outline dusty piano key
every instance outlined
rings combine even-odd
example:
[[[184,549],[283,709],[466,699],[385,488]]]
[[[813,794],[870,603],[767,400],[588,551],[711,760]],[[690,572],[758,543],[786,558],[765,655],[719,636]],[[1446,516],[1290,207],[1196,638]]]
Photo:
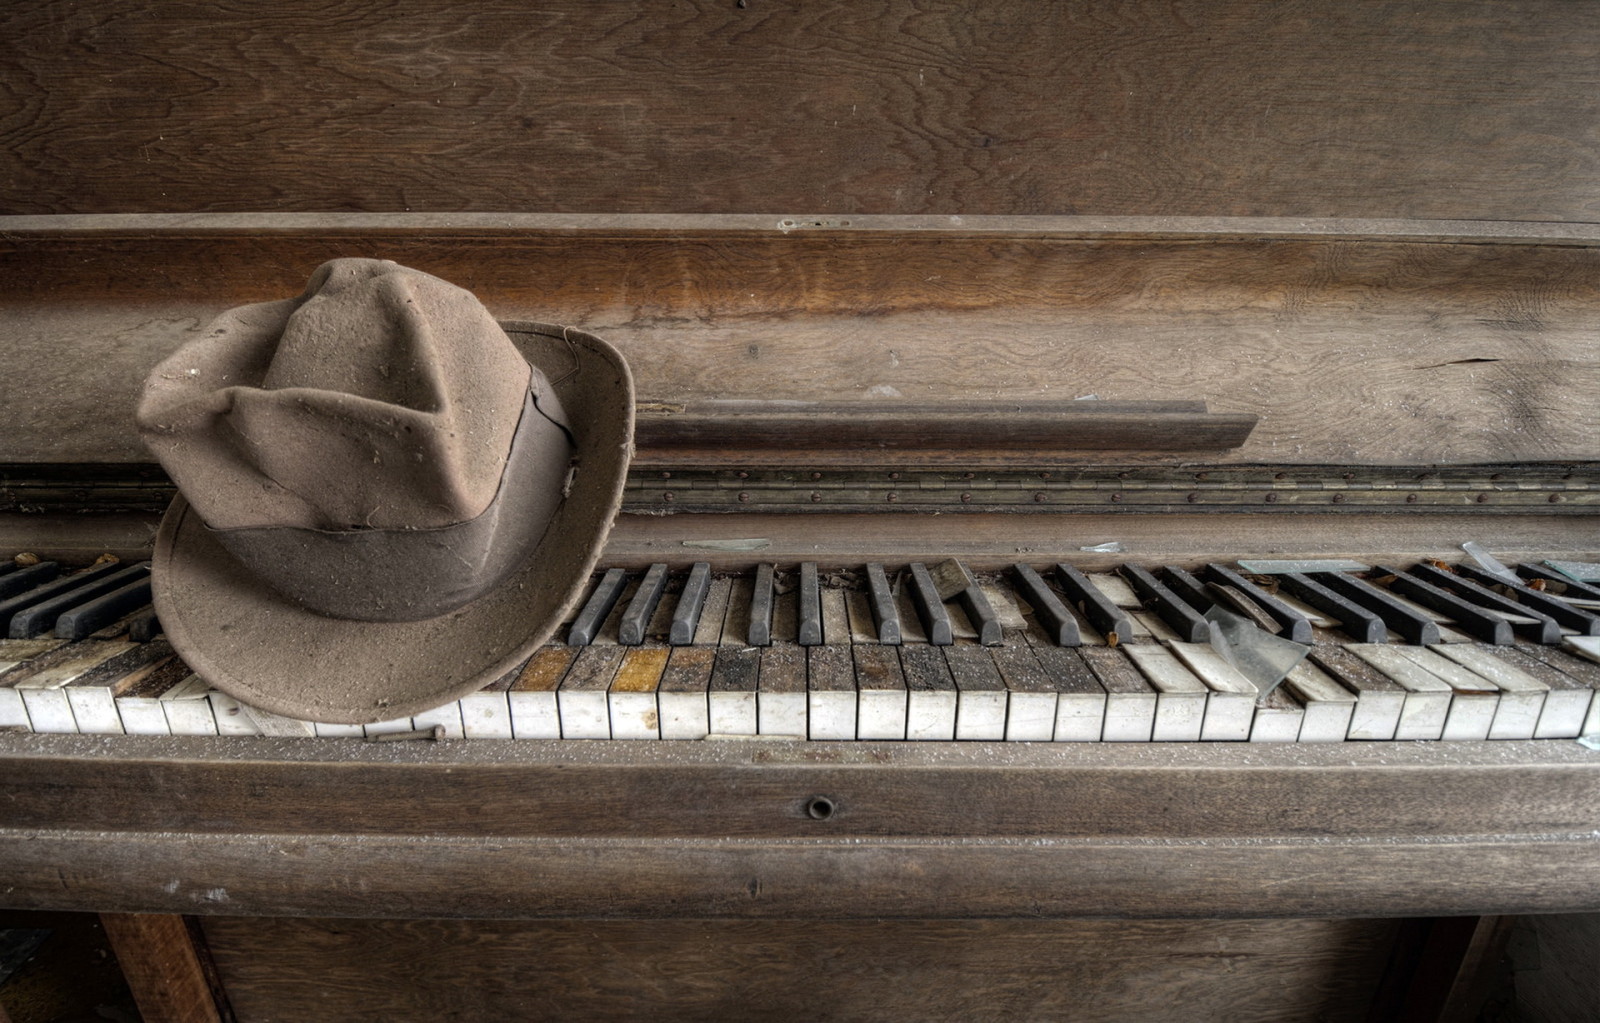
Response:
[[[915,587],[908,568],[900,577],[895,599],[895,606],[899,623],[900,643],[907,645],[914,644],[925,644],[929,642],[913,593]],[[858,643],[876,642],[878,633],[865,594],[851,594],[852,599],[850,606],[853,642]]]
[[[1352,740],[1391,740],[1395,738],[1408,693],[1403,687],[1341,645],[1318,643],[1313,648],[1310,659],[1317,666],[1355,693],[1356,700],[1347,737]]]
[[[1581,734],[1600,732],[1600,665],[1575,656],[1557,648],[1535,645],[1518,645],[1515,650],[1544,664],[1591,688],[1595,693],[1581,729]]]
[[[1216,603],[1216,595],[1207,589],[1206,585],[1183,568],[1176,566],[1164,566],[1161,570],[1160,581],[1189,607],[1203,616],[1204,612]]]
[[[808,734],[807,718],[808,702],[806,649],[797,644],[781,642],[761,650],[757,697],[757,734],[806,738]]]
[[[1038,626],[1051,641],[1059,646],[1074,647],[1081,644],[1082,638],[1076,618],[1037,572],[1029,565],[1018,563],[1011,567],[1019,595],[1032,609]]]
[[[128,634],[130,639],[135,642],[142,643],[150,642],[163,631],[158,616],[151,611],[136,617],[130,624]]]
[[[1397,632],[1409,643],[1417,645],[1431,645],[1440,641],[1440,629],[1435,621],[1395,599],[1393,595],[1366,581],[1343,573],[1319,573],[1311,579],[1382,619],[1387,626]],[[1342,621],[1350,620],[1340,615]]]
[[[1004,737],[1006,741],[1051,741],[1054,737],[1057,708],[1057,687],[1052,677],[1046,673],[1025,638],[1019,633],[1014,633],[1004,644],[991,649],[991,655],[1008,691],[1008,696]]]
[[[995,611],[976,578],[966,566],[956,559],[948,559],[927,570],[942,601],[955,601],[965,614],[979,643],[988,646],[997,645],[1002,641],[1003,631]]]
[[[775,567],[771,564],[763,564],[758,566],[752,582],[748,611],[747,642],[753,646],[766,646],[772,642],[772,617],[774,598],[774,585]]]
[[[902,631],[901,616],[884,568],[882,564],[874,563],[867,565],[868,598],[869,606],[876,629],[877,641],[884,644],[897,644],[902,642]]]
[[[1107,645],[1113,646],[1132,637],[1133,627],[1124,609],[1081,572],[1067,564],[1057,564],[1055,568],[1057,580],[1069,603],[1080,611],[1091,626],[1101,633]],[[1128,588],[1119,580],[1115,580],[1124,589]]]
[[[15,639],[27,638],[54,630],[59,620],[70,611],[87,608],[92,613],[104,597],[115,594],[121,597],[121,611],[103,616],[104,620],[92,628],[79,629],[76,622],[69,620],[66,629],[58,634],[58,638],[79,639],[137,607],[148,603],[149,567],[147,562],[124,566],[104,566],[117,569],[103,574],[81,573],[59,582],[77,581],[78,584],[20,608],[10,617],[9,636]],[[123,593],[131,584],[142,584],[142,588]],[[25,599],[26,593],[15,599]]]
[[[1390,648],[1449,685],[1453,694],[1441,736],[1445,740],[1459,741],[1470,740],[1479,741],[1487,739],[1499,704],[1500,692],[1495,684],[1452,660],[1443,657],[1435,650],[1443,648],[1443,643],[1439,648],[1397,647]]]
[[[857,644],[852,648],[857,688],[857,738],[864,740],[902,740],[906,738],[908,692],[897,646],[876,644]]]
[[[412,730],[423,731],[442,729],[438,734],[444,738],[457,739],[466,738],[465,727],[460,701],[452,701],[418,713],[412,717]]]
[[[1308,659],[1289,672],[1283,684],[1301,703],[1303,710],[1297,741],[1322,743],[1346,741],[1357,701],[1355,695],[1341,685],[1330,675]]]
[[[151,597],[151,582],[146,571],[144,578],[136,578],[119,588],[66,611],[57,618],[54,631],[58,638],[69,640],[82,639],[122,618],[126,614],[149,604]],[[130,639],[137,642],[142,640],[130,635]]]
[[[758,735],[758,718],[757,695],[761,647],[725,645],[717,649],[709,686],[709,714],[711,735]]]
[[[67,690],[73,683],[106,685],[109,680],[121,677],[171,652],[163,644],[159,647],[132,643],[124,639],[86,640],[58,648],[34,660],[15,681],[15,688],[22,698],[32,729],[37,732],[80,732]]]
[[[1370,644],[1353,644],[1346,649],[1407,691],[1394,736],[1395,740],[1437,740],[1441,738],[1454,692],[1448,683],[1419,666],[1396,647]]]
[[[29,665],[36,659],[60,647],[63,641],[51,638],[28,640],[0,640],[0,728],[30,728],[30,723],[22,695],[14,687],[15,682],[27,674]]]
[[[673,611],[670,627],[669,641],[674,646],[685,646],[694,643],[696,631],[712,582],[709,563],[701,562],[693,565],[680,593]]]
[[[956,740],[1003,740],[1005,736],[1008,695],[1007,687],[988,649],[975,644],[963,643],[945,648],[946,661],[957,689],[957,708],[955,734]]]
[[[10,637],[13,621],[17,615],[31,608],[94,583],[113,573],[124,570],[125,566],[114,563],[99,565],[73,574],[61,576],[55,575],[53,563],[46,562],[23,571],[0,579],[0,583],[16,582],[34,569],[50,566],[51,572],[40,579],[38,583],[0,600],[0,626]]]
[[[1562,634],[1560,625],[1553,617],[1467,579],[1428,564],[1420,564],[1408,570],[1408,575],[1422,584],[1429,585],[1470,607],[1508,623],[1512,632],[1535,642],[1559,644]]]
[[[1145,569],[1135,565],[1124,565],[1121,571],[1135,593],[1184,641],[1200,643],[1209,641],[1212,625],[1198,612],[1183,601]]]
[[[180,658],[173,657],[162,661],[153,671],[142,674],[133,685],[129,686],[116,697],[116,705],[120,718],[123,732],[130,734],[158,735],[171,734],[167,716],[159,698],[194,674]]]
[[[93,673],[76,678],[67,684],[63,691],[72,710],[79,734],[122,734],[124,730],[116,701],[157,671],[170,670],[167,662],[178,661],[165,641],[154,641],[139,647],[146,654],[130,662],[126,670],[109,674]]]
[[[820,645],[823,641],[823,632],[821,602],[821,590],[816,563],[808,562],[800,565],[797,598],[797,621],[795,642],[803,646]]]
[[[1100,740],[1105,716],[1106,691],[1076,650],[1053,645],[1036,636],[1030,636],[1041,669],[1050,677],[1057,694],[1053,740],[1057,742],[1094,742]]]
[[[857,736],[857,694],[852,650],[848,643],[829,642],[825,645],[813,646],[805,651],[807,662],[807,703],[808,737],[813,740],[854,740]]]
[[[168,730],[174,735],[214,735],[218,732],[208,695],[211,686],[197,675],[191,675],[160,695],[158,701],[167,719]]]
[[[206,695],[216,727],[218,736],[257,736],[262,734],[254,719],[238,699],[218,690],[211,690]],[[349,730],[348,736],[360,737],[363,731],[359,725],[338,727]],[[318,735],[323,735],[320,723],[315,730]]]
[[[1258,687],[1226,660],[1208,643],[1177,643],[1170,645],[1173,651],[1210,689],[1200,738],[1204,741],[1245,741],[1249,739],[1256,703],[1260,693]]]
[[[1384,566],[1375,566],[1373,571],[1376,575],[1387,578],[1387,586],[1392,590],[1426,607],[1447,615],[1462,629],[1481,641],[1497,645],[1506,645],[1512,643],[1512,628],[1504,617],[1477,605],[1415,575]]]
[[[1256,706],[1249,738],[1251,743],[1292,742],[1299,741],[1299,734],[1303,724],[1304,707],[1281,685],[1272,691],[1262,703]]]
[[[1295,642],[1310,644],[1312,640],[1312,624],[1307,617],[1283,601],[1225,565],[1210,563],[1205,566],[1204,573],[1211,582],[1232,588],[1242,594],[1274,620],[1280,627],[1280,635]]]
[[[910,567],[910,593],[924,633],[933,645],[947,646],[953,642],[954,637],[949,615],[935,583],[923,563],[912,563]]]
[[[557,739],[561,737],[557,692],[561,683],[576,657],[577,648],[548,645],[535,652],[507,690],[507,700],[511,718],[513,737],[517,739]]]
[[[635,646],[643,642],[647,628],[658,607],[665,589],[667,578],[667,568],[665,564],[657,563],[650,566],[639,582],[620,620],[618,640],[621,644]]]
[[[281,715],[243,704],[243,712],[250,716],[260,735],[280,737],[312,737],[316,734],[313,722]],[[363,726],[364,733],[370,736],[377,734],[386,729],[402,732],[414,731],[410,718],[401,718],[394,721]]]
[[[1466,668],[1497,686],[1499,690],[1497,706],[1488,734],[1489,739],[1528,739],[1535,738],[1551,688],[1547,683],[1496,655],[1493,648],[1474,644],[1447,644],[1434,648],[1438,654]]]
[[[526,665],[526,661],[479,691],[463,696],[459,702],[464,733],[467,738],[512,739],[514,734],[507,691],[520,676]]]
[[[1595,695],[1591,687],[1529,655],[1519,644],[1511,648],[1494,648],[1491,655],[1495,661],[1524,674],[1547,687],[1538,723],[1535,727],[1534,738],[1573,738],[1582,734],[1583,724]]]
[[[669,658],[656,692],[661,739],[682,740],[699,740],[710,734],[708,687],[716,656],[716,648],[708,646],[674,647]]]
[[[904,645],[900,649],[901,662],[908,693],[906,739],[920,741],[949,741],[955,738],[958,692],[942,650],[927,644]]]
[[[612,739],[657,739],[661,737],[660,718],[657,690],[670,656],[670,648],[658,644],[628,649],[610,685],[607,696]]]
[[[607,739],[611,738],[608,691],[627,651],[621,646],[591,645],[580,650],[557,691],[557,703],[561,721],[561,738],[566,739]]]
[[[591,643],[603,624],[612,613],[627,583],[626,573],[621,568],[613,568],[606,571],[592,592],[568,630],[568,644],[572,646],[584,646]]]
[[[728,611],[734,581],[731,577],[713,578],[707,590],[704,604],[694,631],[693,646],[715,646],[720,643]]]
[[[370,723],[361,726],[363,736],[370,739],[382,736],[416,732],[412,717],[403,716]],[[280,718],[276,715],[264,718],[258,709],[246,706],[245,712],[255,718],[257,724],[265,735],[296,734],[292,732],[275,730],[281,727],[287,727],[284,723],[292,723],[292,719]],[[336,726],[329,732],[330,736],[345,736],[344,726]]]
[[[841,645],[848,646],[852,641],[852,636],[847,601],[849,594],[843,589],[830,587],[822,591],[820,603],[822,608],[823,642],[827,645]]]
[[[1200,741],[1210,689],[1168,649],[1153,643],[1126,644],[1122,650],[1157,691],[1155,715],[1151,737],[1152,741]]]
[[[56,579],[60,572],[59,563],[47,561],[24,567],[17,566],[11,561],[6,561],[7,570],[0,578],[0,602],[41,586]]]
[[[262,731],[255,711],[238,701],[225,699],[223,694],[215,693],[211,695],[214,713],[218,715],[220,732],[222,732],[222,719],[225,711],[231,712],[235,704],[239,709],[239,716],[244,720],[230,719],[230,726],[242,730],[237,734],[269,734]],[[312,729],[315,735],[322,738],[363,738],[369,735],[369,726],[354,724],[330,722],[312,722]],[[375,724],[370,727],[372,735],[382,734],[387,731],[400,732],[413,730],[411,718],[392,719],[387,724]]]
[[[1378,614],[1308,576],[1296,573],[1287,573],[1279,576],[1282,586],[1300,600],[1315,609],[1331,616],[1339,622],[1339,630],[1358,642],[1373,643],[1385,642],[1389,627]]]
[[[1560,627],[1574,630],[1583,635],[1600,635],[1600,616],[1575,607],[1559,598],[1524,585],[1508,583],[1475,566],[1463,564],[1455,567],[1458,573],[1470,579],[1481,587],[1495,592],[1508,594],[1524,613],[1536,612],[1555,620]]]
[[[1547,566],[1532,564],[1519,564],[1514,568],[1518,575],[1531,580],[1539,580],[1547,584],[1546,591],[1558,596],[1575,597],[1591,601],[1600,600],[1600,587],[1575,580]]]
[[[1102,741],[1122,741],[1149,742],[1152,736],[1157,696],[1157,692],[1118,648],[1085,646],[1079,651],[1084,661],[1091,669],[1106,691],[1105,717],[1102,733]]]

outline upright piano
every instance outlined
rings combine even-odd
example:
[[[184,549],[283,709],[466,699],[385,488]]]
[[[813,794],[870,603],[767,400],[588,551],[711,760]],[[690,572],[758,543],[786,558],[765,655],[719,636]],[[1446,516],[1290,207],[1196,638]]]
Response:
[[[120,67],[120,47],[166,55],[165,69],[62,93],[42,60],[18,87],[64,124],[57,141],[16,136],[17,192],[0,221],[0,549],[9,633],[0,650],[0,905],[101,913],[149,1019],[660,1017],[1460,1018],[1475,1002],[1511,916],[1600,909],[1600,666],[1573,641],[1600,632],[1600,591],[1579,566],[1600,561],[1600,256],[1592,101],[1563,84],[1587,27],[1533,3],[1511,29],[1491,7],[1417,27],[1397,14],[1310,3],[1304,21],[1239,5],[1127,10],[1121,20],[995,4],[988,14],[893,9],[846,32],[832,4],[794,12],[741,1],[650,20],[576,5],[534,31],[515,13],[465,15],[452,38],[444,5],[321,28],[310,4],[287,9],[305,48],[271,57],[257,24],[142,11],[9,16],[39,50]],[[637,376],[639,425],[625,501],[584,606],[530,662],[480,693],[416,718],[338,728],[256,714],[191,676],[137,600],[72,618],[93,597],[38,608],[84,573],[138,573],[172,489],[130,427],[147,369],[230,305],[295,294],[320,261],[350,255],[390,258],[470,288],[499,318],[580,324],[623,350]],[[1213,606],[1312,651],[1266,696],[1215,652]],[[290,105],[289,71],[321,84],[349,72],[362,112]],[[175,94],[176,113],[141,114],[139,90],[209,71],[219,90]],[[430,53],[463,69],[453,85],[390,81],[383,47],[414,73]],[[1462,101],[1436,87],[1468,85],[1486,39],[1499,77]],[[784,51],[792,74],[832,68],[799,93],[757,57]],[[750,75],[749,89],[707,86],[695,63]],[[1231,47],[1252,40],[1284,49],[1263,66]],[[1435,74],[1431,83],[1391,73],[1406,52]],[[95,98],[132,104],[129,123],[105,122]],[[190,131],[127,146],[169,116]],[[740,116],[807,114],[791,133]],[[389,132],[374,150],[345,132],[370,123]]]

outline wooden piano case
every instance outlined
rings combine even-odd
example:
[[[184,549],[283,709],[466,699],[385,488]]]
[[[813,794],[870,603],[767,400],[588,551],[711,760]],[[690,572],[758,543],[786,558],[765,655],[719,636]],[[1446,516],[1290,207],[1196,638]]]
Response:
[[[397,15],[282,4],[278,22],[114,5],[97,14],[18,5],[3,20],[33,50],[11,82],[54,136],[7,129],[13,189],[0,225],[4,493],[0,547],[74,561],[146,553],[167,489],[128,425],[144,372],[225,306],[295,294],[319,261],[350,254],[391,258],[471,288],[498,316],[575,323],[614,341],[633,365],[641,395],[639,448],[608,564],[897,561],[957,555],[976,567],[1066,561],[1086,568],[1261,557],[1458,558],[1467,539],[1510,559],[1598,559],[1600,254],[1594,102],[1573,71],[1600,30],[1592,14],[1534,2],[1512,15],[1472,4],[1437,19],[1314,2],[1267,14],[1245,4],[926,11],[895,3],[858,22],[847,5],[677,4],[670,15],[564,3],[540,16],[424,3]],[[1289,744],[429,742],[0,735],[0,904],[103,912],[149,1019],[616,1017],[1470,1018],[1509,914],[1600,910],[1600,755],[1573,742]],[[880,412],[1080,400],[1073,440],[1016,444],[986,425],[864,450],[839,424]],[[766,436],[729,428],[730,402],[818,401]],[[59,83],[51,54],[132,77]]]

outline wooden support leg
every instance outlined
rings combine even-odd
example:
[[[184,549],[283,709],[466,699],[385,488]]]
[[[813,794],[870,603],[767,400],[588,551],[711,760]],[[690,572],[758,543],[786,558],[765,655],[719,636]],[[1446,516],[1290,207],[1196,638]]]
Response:
[[[101,921],[145,1023],[225,1023],[209,977],[186,920],[177,915],[101,913]]]

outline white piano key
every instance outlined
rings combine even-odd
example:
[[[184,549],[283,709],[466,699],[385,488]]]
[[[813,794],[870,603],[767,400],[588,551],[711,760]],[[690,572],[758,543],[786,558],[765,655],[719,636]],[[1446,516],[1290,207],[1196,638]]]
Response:
[[[1581,734],[1584,721],[1592,704],[1594,690],[1580,681],[1516,648],[1497,651],[1495,658],[1540,684],[1548,686],[1539,720],[1534,733],[1534,738],[1574,738]]]
[[[119,697],[116,702],[124,733],[132,735],[166,735],[171,734],[167,716],[157,695],[131,695]]]
[[[707,684],[714,662],[715,648],[703,646],[677,647],[671,653],[656,694],[661,738],[665,740],[697,740],[705,738],[710,732]]]
[[[576,649],[562,646],[546,646],[535,653],[507,690],[507,700],[512,722],[513,737],[517,739],[557,739],[561,737],[559,710],[556,693],[561,682],[576,656]]]
[[[1139,609],[1143,606],[1138,596],[1129,584],[1118,575],[1105,573],[1087,573],[1086,577],[1090,583],[1118,607],[1126,609]]]
[[[807,672],[808,651],[794,642],[797,634],[796,592],[779,595],[773,618],[774,644],[762,650],[757,699],[758,734],[806,738],[808,697]]]
[[[1395,652],[1447,683],[1454,692],[1440,739],[1456,741],[1481,741],[1487,739],[1499,705],[1500,695],[1497,686],[1454,661],[1444,657],[1431,648],[1403,646],[1395,648]]]
[[[1115,742],[1149,742],[1153,733],[1157,694],[1151,685],[1118,648],[1086,647],[1080,649],[1081,656],[1107,691],[1102,741]]]
[[[608,692],[602,691],[571,691],[563,690],[556,693],[561,722],[562,739],[611,739]]]
[[[719,578],[715,577],[711,580],[695,631],[693,646],[716,646],[720,640],[722,633],[733,582],[731,577],[724,576]]]
[[[1122,648],[1158,692],[1151,741],[1200,741],[1210,689],[1167,649],[1153,644],[1130,644]]]
[[[427,730],[437,728],[443,728],[443,738],[459,739],[466,738],[460,703],[455,700],[440,706],[415,714],[412,719],[414,730]]]
[[[1407,690],[1397,726],[1393,738],[1397,740],[1436,740],[1441,738],[1454,691],[1447,682],[1418,665],[1402,652],[1402,647],[1374,644],[1352,644],[1345,648]]]
[[[962,741],[999,741],[1005,738],[1006,713],[1008,693],[1003,690],[957,691],[955,738]]]
[[[899,646],[868,643],[854,646],[852,650],[857,691],[857,738],[863,740],[905,740],[907,732],[908,700],[907,682],[900,661]]]
[[[710,735],[758,735],[759,722],[756,692],[723,692],[713,691],[708,694]]]
[[[280,737],[314,737],[317,733],[313,722],[281,715],[245,704],[242,709],[250,717],[262,735]],[[411,730],[410,719],[405,717],[395,724],[403,723],[406,727],[393,729],[399,731]],[[381,726],[364,726],[369,729]]]
[[[1303,661],[1286,676],[1284,683],[1304,706],[1297,742],[1344,742],[1351,728],[1352,719],[1358,699],[1323,670],[1309,661]],[[1400,700],[1396,700],[1395,714],[1397,719]]]
[[[245,712],[243,704],[234,697],[220,691],[213,690],[207,694],[218,735],[226,736],[255,736],[261,734],[252,717]],[[343,726],[353,728],[357,738],[361,735],[360,726]]]
[[[381,735],[415,731],[411,717],[402,717],[372,723],[362,726],[364,735],[369,738]],[[246,710],[254,716],[254,709],[247,706]],[[275,734],[265,730],[271,725],[263,727],[264,734]],[[257,716],[258,725],[264,723]]]
[[[1510,664],[1482,646],[1453,644],[1436,648],[1437,652],[1495,684],[1500,690],[1498,706],[1488,735],[1490,739],[1527,739],[1535,737],[1551,691],[1547,684]]]
[[[362,738],[368,733],[363,725],[322,722],[313,722],[313,729],[315,736],[326,738]],[[252,716],[246,711],[246,717]]]
[[[1259,689],[1207,643],[1169,643],[1173,652],[1212,690],[1208,699],[1201,735],[1202,741],[1247,741],[1250,736]]]
[[[823,587],[820,594],[823,631],[823,642],[828,645],[847,646],[852,642],[849,613],[847,605],[846,593],[843,589]]]
[[[462,723],[465,737],[472,738],[512,739],[514,734],[507,691],[491,688],[464,696],[460,702]]]
[[[1139,610],[1129,612],[1129,618],[1133,626],[1133,641],[1155,641],[1166,643],[1182,641],[1182,637],[1162,620],[1159,615],[1152,612]]]
[[[612,738],[619,739],[651,740],[660,738],[660,714],[656,692],[610,691],[608,699]]]
[[[1018,741],[1047,742],[1053,740],[1057,715],[1057,694],[1053,692],[1037,692],[1012,690],[1009,696],[1004,737],[1006,741]]]
[[[1280,686],[1269,694],[1265,703],[1256,707],[1249,740],[1253,743],[1297,742],[1303,723],[1303,706]]]
[[[1064,692],[1058,694],[1053,739],[1058,742],[1095,742],[1101,740],[1105,720],[1107,699],[1106,694]]]
[[[840,610],[844,607],[842,591],[832,590],[823,593],[825,645],[808,649],[808,735],[812,740],[825,741],[853,740],[856,736],[857,693],[847,625],[841,631],[838,623],[829,624],[831,619],[827,610],[835,596]],[[831,638],[843,635],[844,642],[838,644]]]
[[[192,675],[161,695],[159,701],[167,720],[169,731],[174,735],[214,735],[218,733],[211,702],[207,696],[211,687],[205,680],[196,675]]]
[[[944,690],[910,691],[908,695],[906,739],[919,741],[952,741],[955,737],[958,694],[954,689]]]
[[[24,688],[20,685],[16,688],[22,698],[31,729],[35,733],[73,734],[78,732],[78,726],[65,690],[60,688]]]
[[[770,693],[760,691],[757,695],[757,734],[805,738],[808,734],[807,716],[808,694],[804,692]]]
[[[115,690],[109,685],[69,685],[64,691],[71,706],[79,734],[123,734],[123,727],[121,717],[116,707]]]

